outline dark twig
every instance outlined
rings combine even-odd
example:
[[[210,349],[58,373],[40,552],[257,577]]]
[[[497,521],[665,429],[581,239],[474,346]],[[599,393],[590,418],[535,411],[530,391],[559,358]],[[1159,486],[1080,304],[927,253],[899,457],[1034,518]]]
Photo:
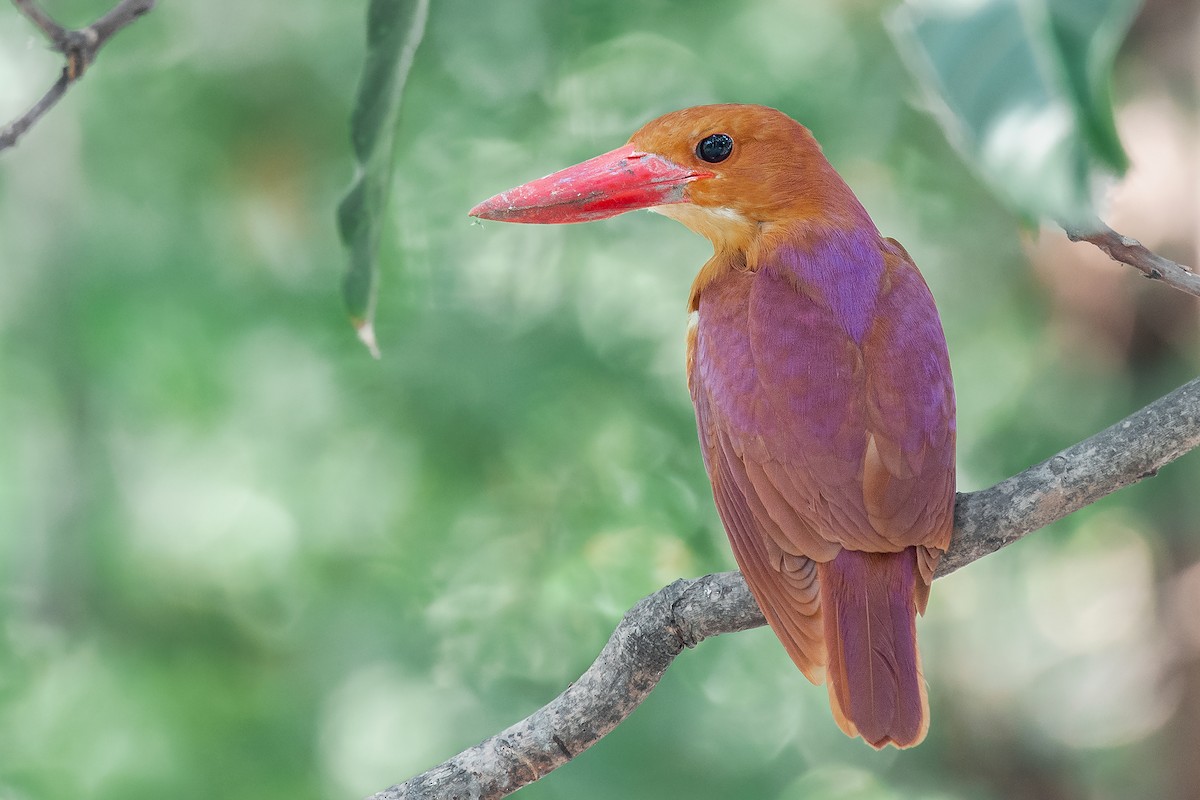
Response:
[[[32,0],[13,0],[14,4],[22,13],[39,27],[51,42],[60,42],[65,36],[68,31],[51,18]]]
[[[1142,272],[1148,278],[1161,281],[1181,291],[1200,297],[1200,276],[1190,268],[1165,258],[1148,249],[1136,240],[1118,233],[1096,218],[1085,225],[1062,225],[1071,242],[1087,241],[1101,250],[1114,260],[1134,267]]]
[[[33,107],[23,115],[0,131],[0,151],[14,146],[22,135],[59,101],[73,83],[80,79],[94,61],[99,51],[116,33],[153,8],[156,0],[122,0],[106,14],[87,27],[76,30],[68,30],[53,20],[32,0],[13,0],[15,6],[45,34],[55,51],[64,55],[66,62],[59,78]]]
[[[95,49],[99,49],[119,31],[153,8],[157,0],[123,0],[108,12],[89,26],[90,30],[94,31],[96,38]]]
[[[740,573],[727,572],[674,583],[640,601],[628,611],[591,667],[556,699],[516,724],[421,775],[372,796],[371,800],[410,800],[439,798],[484,799],[504,797],[565,763],[614,729],[653,689],[677,654],[708,637],[758,627],[765,622]],[[1200,444],[1200,377],[1092,437],[988,489],[957,496],[954,538],[938,572],[939,577],[982,557],[1110,493],[1155,474],[1159,469]]]

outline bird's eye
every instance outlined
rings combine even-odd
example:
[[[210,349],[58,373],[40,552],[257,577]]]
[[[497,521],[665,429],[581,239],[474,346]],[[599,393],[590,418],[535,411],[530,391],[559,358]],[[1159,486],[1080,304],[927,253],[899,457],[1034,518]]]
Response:
[[[719,133],[708,136],[699,142],[696,148],[696,156],[707,163],[720,163],[729,157],[733,148],[733,139],[725,134]]]

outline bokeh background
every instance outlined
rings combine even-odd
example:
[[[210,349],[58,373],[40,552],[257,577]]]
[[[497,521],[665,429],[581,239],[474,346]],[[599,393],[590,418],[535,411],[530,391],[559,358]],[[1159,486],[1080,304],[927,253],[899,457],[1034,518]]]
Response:
[[[647,118],[698,102],[771,103],[809,125],[886,233],[902,240],[923,270],[941,307],[959,392],[960,489],[981,489],[1093,433],[1196,374],[1200,359],[1196,304],[1050,229],[1030,230],[964,165],[926,111],[880,20],[893,4],[877,1],[436,2],[406,92],[377,326],[384,359],[374,362],[357,343],[341,309],[334,209],[352,174],[347,128],[362,56],[365,2],[212,1],[163,4],[112,41],[93,70],[17,148],[0,154],[0,799],[355,798],[408,778],[530,713],[586,668],[625,609],[668,581],[733,567],[702,471],[683,374],[684,299],[708,245],[678,225],[646,213],[569,229],[470,224],[465,210],[494,192],[618,145]],[[766,629],[718,638],[682,655],[647,702],[601,744],[520,794],[522,798],[1064,798],[1200,798],[1200,458],[1196,455],[938,583],[920,632],[935,722],[918,750],[876,753],[836,732],[823,691],[807,684]],[[1107,219],[1115,228],[1184,263],[1198,263],[1200,12],[1195,2],[1149,0],[1120,54],[1115,85],[1118,123],[1134,169],[1110,191]],[[0,7],[0,119],[17,117],[57,76],[59,61],[23,17]],[[66,24],[83,25],[108,7],[97,0],[57,0],[46,7]]]

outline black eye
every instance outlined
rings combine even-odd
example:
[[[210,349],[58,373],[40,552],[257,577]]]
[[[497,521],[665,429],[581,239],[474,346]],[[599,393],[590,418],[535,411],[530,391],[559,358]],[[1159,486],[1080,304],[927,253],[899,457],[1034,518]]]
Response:
[[[733,148],[733,139],[728,135],[719,133],[708,136],[699,142],[696,148],[696,156],[707,163],[719,163],[728,158]]]

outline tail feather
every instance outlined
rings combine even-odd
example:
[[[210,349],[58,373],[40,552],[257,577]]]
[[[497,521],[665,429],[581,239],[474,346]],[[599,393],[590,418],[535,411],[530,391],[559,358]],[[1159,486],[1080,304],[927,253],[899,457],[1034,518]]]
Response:
[[[928,704],[915,633],[916,600],[914,593],[918,583],[924,583],[918,575],[915,548],[910,547],[898,553],[872,553],[842,550],[834,560],[819,565],[821,599],[828,656],[829,695],[835,718],[849,736],[859,735],[876,749],[891,744],[899,748],[912,747],[924,739],[929,723]]]

